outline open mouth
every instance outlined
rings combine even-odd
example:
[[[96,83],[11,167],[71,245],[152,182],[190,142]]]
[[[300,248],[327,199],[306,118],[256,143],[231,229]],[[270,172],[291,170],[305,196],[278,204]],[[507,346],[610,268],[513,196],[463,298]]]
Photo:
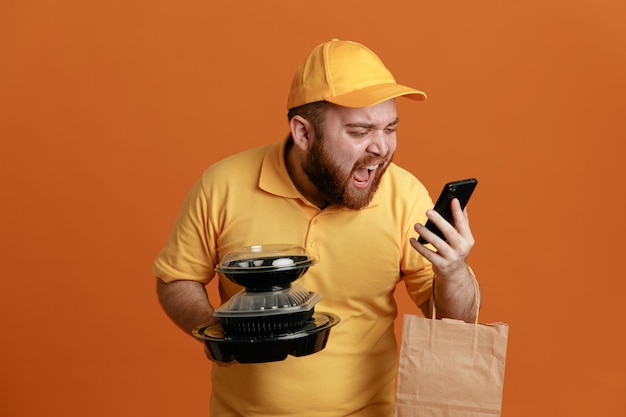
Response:
[[[353,176],[353,181],[356,188],[360,189],[364,189],[368,187],[377,170],[382,164],[372,164],[374,165],[369,165],[365,167],[355,170]]]

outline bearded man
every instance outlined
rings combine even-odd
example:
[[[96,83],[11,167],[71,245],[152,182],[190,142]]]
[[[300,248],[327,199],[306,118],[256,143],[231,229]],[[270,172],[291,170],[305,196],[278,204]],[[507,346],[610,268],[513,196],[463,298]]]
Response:
[[[285,243],[304,247],[318,262],[298,281],[307,289],[323,295],[317,307],[341,317],[323,350],[311,355],[264,363],[218,363],[209,351],[206,356],[214,362],[212,373],[211,416],[305,416],[309,417],[364,416],[394,416],[397,349],[393,323],[398,310],[392,293],[402,281],[412,299],[428,317],[434,302],[438,316],[473,321],[476,316],[476,281],[465,261],[474,243],[467,216],[455,199],[452,204],[455,222],[454,227],[432,210],[433,203],[425,188],[414,175],[391,162],[397,145],[396,132],[399,121],[395,100],[400,97],[421,101],[427,97],[423,92],[397,83],[377,55],[362,44],[334,39],[315,47],[294,75],[287,104],[290,135],[283,141],[239,153],[210,166],[188,194],[172,232],[154,264],[159,299],[168,316],[187,333],[212,319],[214,302],[209,301],[204,286],[217,275],[222,304],[243,289],[214,270],[226,254],[248,246]],[[443,240],[423,226],[427,219],[432,220],[447,237]],[[416,242],[419,234],[429,242],[428,246]]]

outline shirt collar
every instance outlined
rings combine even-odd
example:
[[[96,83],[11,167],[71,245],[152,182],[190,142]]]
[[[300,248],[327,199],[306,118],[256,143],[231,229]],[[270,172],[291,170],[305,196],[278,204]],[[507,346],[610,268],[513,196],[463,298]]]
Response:
[[[285,162],[285,151],[288,138],[286,138],[282,141],[269,146],[264,156],[259,182],[259,187],[263,190],[276,195],[289,198],[302,198],[290,177],[287,170]]]

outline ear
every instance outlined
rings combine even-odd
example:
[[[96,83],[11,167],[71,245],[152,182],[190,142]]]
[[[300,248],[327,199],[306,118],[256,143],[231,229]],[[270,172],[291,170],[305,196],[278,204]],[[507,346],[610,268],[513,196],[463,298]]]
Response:
[[[304,151],[308,150],[310,146],[315,135],[313,128],[310,122],[306,119],[298,115],[296,115],[291,119],[289,123],[292,137],[295,145],[299,148]]]

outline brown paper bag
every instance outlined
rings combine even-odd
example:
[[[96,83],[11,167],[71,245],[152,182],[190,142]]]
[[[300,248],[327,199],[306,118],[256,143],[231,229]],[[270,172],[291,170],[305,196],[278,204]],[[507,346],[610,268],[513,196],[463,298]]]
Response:
[[[501,416],[501,410],[508,331],[507,323],[485,324],[472,324],[450,319],[436,320],[413,315],[404,315],[397,389],[396,417],[474,417]]]

